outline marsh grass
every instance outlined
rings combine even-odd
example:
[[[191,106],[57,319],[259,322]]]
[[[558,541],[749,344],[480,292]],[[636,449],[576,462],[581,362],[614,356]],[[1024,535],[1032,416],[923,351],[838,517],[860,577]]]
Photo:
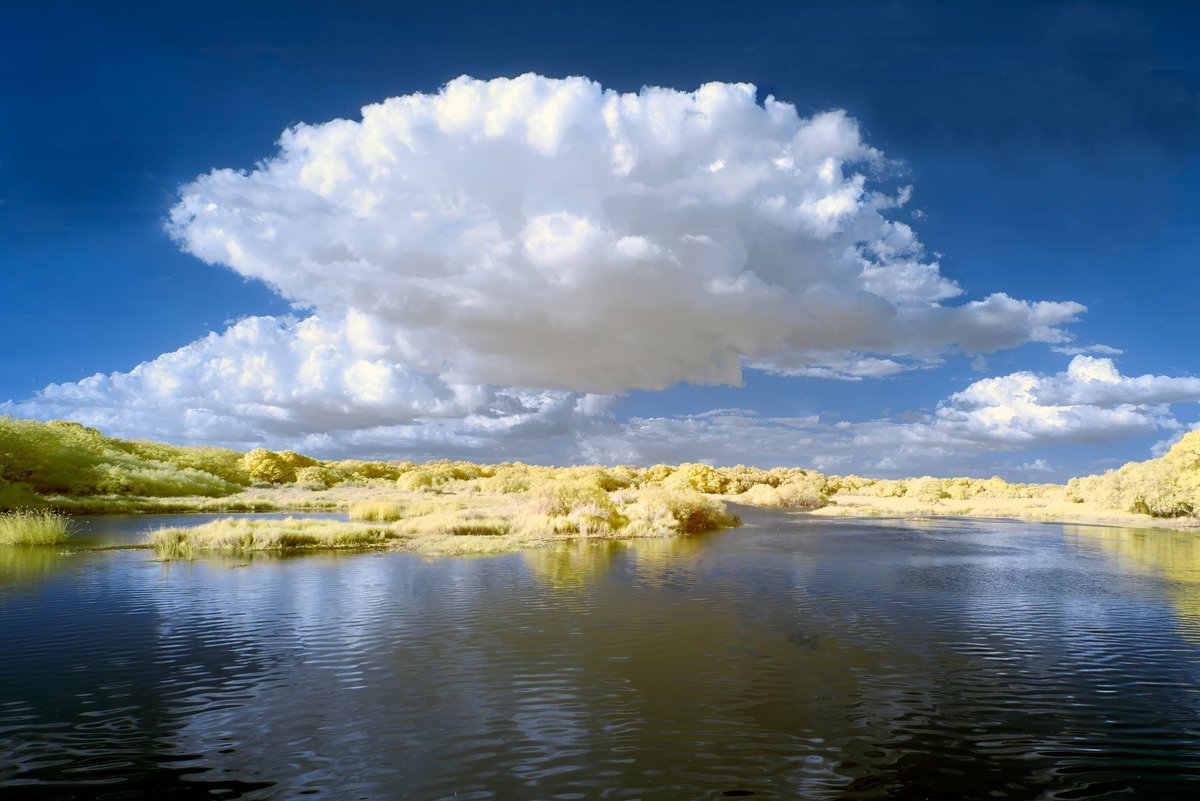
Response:
[[[432,496],[421,491],[393,490],[391,495],[370,494],[349,504],[350,521],[223,519],[192,528],[169,528],[154,533],[149,542],[164,559],[190,559],[206,553],[384,548],[430,554],[487,554],[539,547],[568,540],[597,540],[686,535],[738,524],[721,501],[688,489],[658,487],[624,488],[609,492],[591,482],[573,479],[543,481],[524,493],[483,494],[477,491]]]
[[[0,545],[52,545],[64,543],[71,534],[71,523],[67,516],[51,510],[35,510],[24,509],[0,514]]]
[[[373,522],[393,522],[402,519],[405,515],[405,507],[400,503],[388,501],[366,501],[349,504],[349,516],[351,520]]]
[[[382,547],[399,535],[391,528],[323,520],[305,520],[290,518],[279,520],[258,520],[226,518],[191,528],[164,528],[152,533],[149,541],[161,557],[169,559],[190,559],[205,551],[249,552],[256,551],[284,551],[302,549],[368,549]]]
[[[52,495],[44,496],[43,501],[48,507],[74,515],[96,514],[113,515],[185,513],[324,512],[335,512],[347,509],[347,491],[312,492],[290,488],[253,489],[223,498],[211,498],[196,496],[169,498],[110,496],[73,497]]]
[[[916,518],[959,517],[1024,520],[1047,522],[1064,522],[1194,531],[1200,528],[1200,522],[1193,518],[1175,518],[1159,519],[1090,502],[1075,502],[1064,499],[1014,498],[973,498],[967,501],[943,498],[932,502],[915,497],[885,497],[847,493],[835,495],[832,504],[807,513],[819,517],[863,517]]]

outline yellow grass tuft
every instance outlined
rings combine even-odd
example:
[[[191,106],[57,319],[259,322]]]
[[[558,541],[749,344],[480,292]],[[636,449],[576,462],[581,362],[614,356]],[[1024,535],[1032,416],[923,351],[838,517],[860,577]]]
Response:
[[[0,514],[0,545],[50,545],[64,543],[71,534],[71,525],[68,516],[49,510],[18,510],[11,512]]]
[[[393,522],[403,518],[405,511],[403,506],[399,503],[387,501],[365,501],[351,504],[349,508],[349,516],[351,520],[374,522]]]

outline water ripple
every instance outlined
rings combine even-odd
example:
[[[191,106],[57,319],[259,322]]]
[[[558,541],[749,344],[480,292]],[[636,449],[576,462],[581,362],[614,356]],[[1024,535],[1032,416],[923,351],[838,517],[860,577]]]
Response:
[[[343,554],[163,565],[141,552],[101,551],[56,559],[4,559],[0,599],[0,792],[2,798],[191,797],[214,798],[583,799],[1182,798],[1194,796],[1200,780],[1200,616],[1194,607],[1197,566],[1148,558],[1161,552],[1177,559],[1199,548],[1155,548],[1123,530],[1006,523],[868,524],[749,512],[745,529],[688,541],[607,544],[493,558],[425,560],[404,554]]]

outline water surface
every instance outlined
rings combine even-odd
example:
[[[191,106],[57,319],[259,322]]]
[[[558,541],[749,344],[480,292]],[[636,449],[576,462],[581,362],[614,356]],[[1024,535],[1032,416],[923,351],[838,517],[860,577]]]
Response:
[[[1193,798],[1200,789],[1200,548],[1194,535],[1095,527],[990,522],[864,523],[746,510],[742,529],[697,538],[574,546],[497,557],[429,559],[397,552],[158,563],[146,551],[0,549],[0,798],[127,797],[399,799],[790,799]],[[129,540],[129,524],[110,522],[93,539]]]

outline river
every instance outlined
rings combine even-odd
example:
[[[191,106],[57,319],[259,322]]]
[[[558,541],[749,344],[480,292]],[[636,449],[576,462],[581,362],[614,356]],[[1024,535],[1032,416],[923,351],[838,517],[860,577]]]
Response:
[[[0,799],[118,798],[561,799],[1181,799],[1200,797],[1200,536],[1158,531],[1008,522],[819,520],[780,512],[743,510],[743,528],[687,539],[585,544],[492,557],[430,559],[402,553],[346,553],[157,563],[151,551],[92,549],[137,540],[160,521],[132,517],[93,521],[67,549],[0,548]]]

